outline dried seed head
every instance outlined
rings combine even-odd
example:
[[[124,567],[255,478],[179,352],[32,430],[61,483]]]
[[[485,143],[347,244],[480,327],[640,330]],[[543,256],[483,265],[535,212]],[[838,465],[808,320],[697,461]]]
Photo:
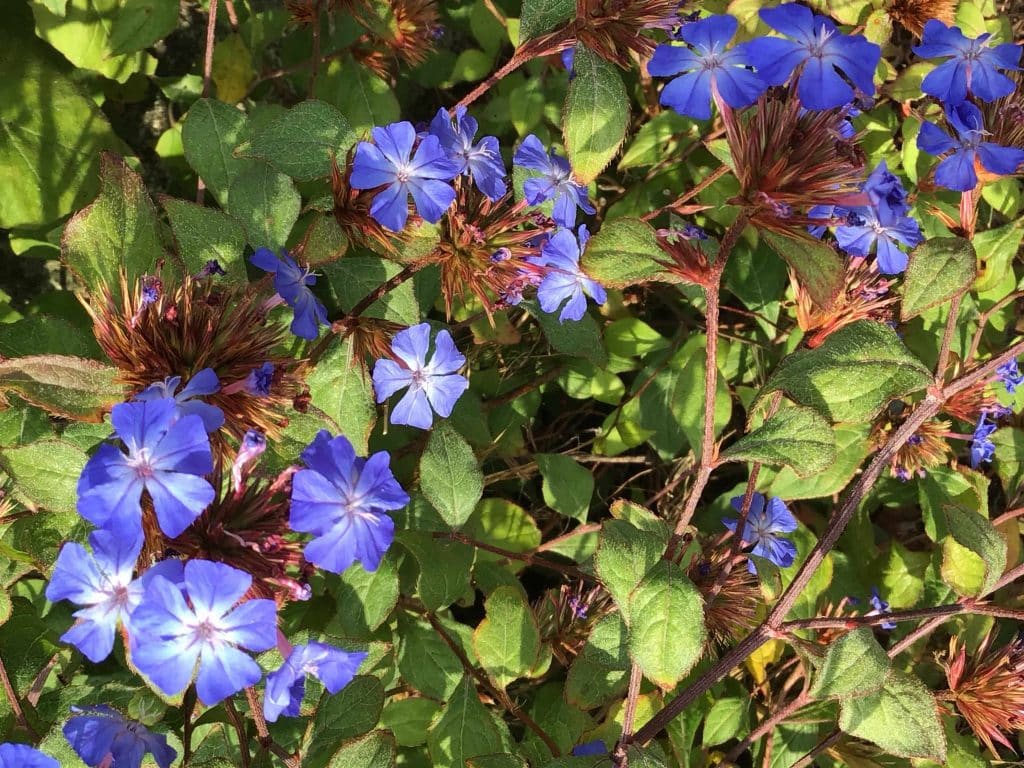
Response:
[[[794,272],[790,271],[790,280],[794,287],[798,326],[807,334],[806,343],[809,348],[816,348],[830,335],[845,326],[857,321],[866,319],[888,322],[893,319],[893,308],[900,298],[888,291],[895,281],[887,278],[879,273],[875,264],[862,258],[853,258],[848,262],[843,290],[827,308],[815,302]]]
[[[947,463],[952,454],[947,441],[951,424],[947,421],[934,419],[923,423],[890,460],[890,469],[893,476],[906,482],[914,477],[923,477],[929,469]],[[874,451],[881,448],[888,440],[892,433],[913,411],[904,410],[897,422],[887,417],[875,423],[870,438],[870,443]]]
[[[885,10],[892,20],[897,22],[920,38],[925,24],[929,19],[938,19],[948,26],[952,26],[955,21],[955,13],[957,0],[890,0]]]
[[[981,104],[985,124],[989,131],[984,139],[1000,146],[1024,149],[1024,71],[1008,71],[1003,73],[1014,82],[1015,88],[1010,94],[994,101]]]
[[[756,105],[738,114],[718,99],[735,170],[742,191],[735,202],[749,209],[752,224],[785,233],[795,228],[822,222],[806,218],[806,212],[813,206],[830,204],[851,205],[860,202],[865,159],[853,139],[849,137],[844,110],[804,111],[794,91],[772,90],[760,97]]]
[[[572,586],[564,584],[557,590],[549,590],[532,607],[544,642],[550,645],[553,653],[561,664],[568,666],[579,653],[586,641],[594,624],[614,609],[609,594],[597,585],[586,589],[581,581]]]
[[[132,290],[122,275],[119,299],[108,287],[101,292],[97,301],[84,303],[93,320],[94,333],[101,348],[120,371],[118,377],[136,393],[154,383],[171,376],[181,376],[184,382],[201,369],[211,368],[220,380],[221,390],[204,399],[224,411],[226,431],[239,441],[248,429],[256,428],[272,436],[280,432],[285,410],[300,390],[299,363],[282,351],[288,337],[283,327],[267,324],[262,297],[248,287],[223,285],[213,279],[196,280],[186,275],[179,284],[164,280],[162,293],[154,299],[150,294],[152,278],[144,278]],[[252,394],[244,385],[252,373],[269,362],[275,372],[269,394]]]
[[[349,182],[354,150],[349,151],[345,170],[339,167],[336,160],[332,161],[331,183],[334,203],[333,214],[340,227],[351,242],[375,251],[393,254],[396,250],[396,243],[404,242],[409,240],[408,228],[399,234],[386,229],[369,214],[373,200],[378,194],[377,190],[358,190],[351,187]],[[418,220],[412,210],[409,217],[414,221]]]
[[[948,657],[944,663],[949,691],[939,697],[950,700],[977,736],[994,755],[998,755],[996,743],[1013,750],[1015,746],[1007,736],[1024,728],[1024,641],[1019,637],[1001,648],[989,649],[993,638],[990,633],[973,656],[968,656],[965,644],[956,636],[951,637]]]
[[[731,556],[731,548],[728,541],[692,560],[687,574],[704,598],[706,626],[711,637],[720,647],[726,647],[747,636],[757,625],[759,609],[764,603],[757,577],[748,570],[744,554],[733,564],[727,575],[722,575]],[[724,579],[717,594],[712,594],[716,584]]]
[[[625,69],[631,68],[633,64],[630,53],[643,60],[651,56],[657,44],[655,40],[643,34],[643,30],[654,29],[669,30],[680,22],[677,0],[577,0],[575,23],[577,40],[606,60]]]

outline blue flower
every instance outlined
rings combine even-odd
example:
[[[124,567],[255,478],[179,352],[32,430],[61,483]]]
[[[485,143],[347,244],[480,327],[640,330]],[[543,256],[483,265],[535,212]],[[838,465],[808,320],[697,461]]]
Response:
[[[354,189],[372,189],[387,185],[373,200],[369,213],[378,223],[392,231],[401,231],[405,227],[408,216],[408,198],[411,193],[418,215],[432,223],[437,223],[455,199],[455,190],[447,182],[459,175],[462,169],[447,158],[440,141],[436,136],[426,135],[412,153],[417,133],[410,122],[398,122],[383,128],[377,126],[371,131],[375,144],[361,142],[357,147],[352,168],[350,182]]]
[[[269,396],[275,372],[275,366],[269,362],[265,362],[258,368],[252,370],[245,381],[245,388],[250,394],[261,397],[265,397]]]
[[[767,500],[765,496],[754,492],[742,537],[744,543],[752,545],[751,554],[764,558],[782,569],[793,565],[797,552],[795,544],[779,534],[794,532],[797,527],[796,520],[781,499],[775,498]],[[722,521],[727,529],[735,533],[739,521],[724,517]],[[731,499],[731,505],[738,512],[742,510],[743,496],[738,496]],[[753,560],[748,560],[748,570],[756,575],[757,570]]]
[[[603,756],[607,754],[608,750],[604,742],[600,738],[579,744],[573,747],[570,754],[575,757]]]
[[[323,643],[311,642],[306,645],[295,646],[279,669],[268,674],[264,702],[264,715],[267,721],[275,722],[281,714],[290,717],[299,717],[307,674],[316,677],[332,695],[342,690],[353,678],[360,665],[368,656],[367,652],[348,652]]]
[[[143,588],[141,581],[133,580],[135,565],[143,543],[141,535],[126,536],[109,531],[98,530],[89,535],[91,553],[78,543],[70,542],[61,548],[45,595],[52,603],[68,600],[82,608],[73,614],[78,621],[60,639],[76,647],[91,661],[97,663],[108,657],[113,648],[117,626],[122,622],[128,627],[130,615],[142,598]]]
[[[276,641],[276,604],[270,599],[250,599],[235,607],[251,586],[252,576],[225,564],[192,559],[184,565],[184,578],[182,587],[159,575],[149,580],[141,603],[131,616],[133,639],[132,660],[136,667],[167,695],[176,695],[190,684],[197,664],[196,691],[203,704],[211,706],[260,680],[262,673],[256,662],[241,650],[264,651],[274,646]]]
[[[160,768],[169,768],[177,756],[176,751],[168,745],[166,737],[152,732],[140,723],[126,719],[121,713],[104,704],[82,708],[72,707],[73,716],[64,724],[63,733],[69,743],[84,763],[91,768],[110,766],[114,768],[140,768],[143,758],[147,752],[152,754],[155,761]]]
[[[888,602],[884,601],[881,597],[877,587],[872,587],[871,592],[871,596],[869,602],[874,610],[865,615],[869,616],[874,615],[892,613]],[[886,621],[877,625],[884,630],[893,630],[897,628],[896,622]]]
[[[524,184],[524,196],[529,205],[538,205],[549,200],[554,200],[552,217],[558,225],[571,228],[575,225],[577,207],[589,214],[593,214],[597,211],[588,201],[586,187],[573,181],[571,167],[567,160],[556,155],[554,151],[546,152],[540,140],[531,133],[524,140],[514,154],[513,163],[520,167],[540,172],[541,176],[527,179]]]
[[[274,275],[274,288],[278,295],[295,312],[290,328],[291,332],[298,337],[308,340],[315,340],[319,333],[319,324],[329,324],[325,306],[318,300],[309,287],[316,284],[316,276],[308,269],[301,269],[286,251],[282,251],[280,259],[268,248],[260,248],[250,258],[250,262],[255,266]]]
[[[918,224],[913,218],[904,216],[895,218],[889,223],[883,223],[875,209],[868,207],[857,207],[846,212],[847,223],[836,228],[835,233],[838,244],[846,252],[854,256],[867,257],[875,246],[879,273],[890,275],[902,273],[907,268],[908,256],[898,247],[897,242],[913,248],[924,240]]]
[[[664,77],[685,73],[666,84],[659,101],[680,114],[700,119],[711,118],[710,104],[715,91],[730,107],[739,108],[753,104],[767,87],[763,80],[750,70],[745,45],[738,45],[729,50],[725,50],[738,28],[738,19],[729,15],[714,15],[683,26],[678,33],[678,38],[689,44],[689,48],[663,44],[658,46],[648,64],[648,72],[654,76]]]
[[[990,463],[995,454],[995,446],[989,438],[997,430],[997,424],[987,421],[986,414],[982,413],[974,430],[970,450],[970,463],[972,468],[977,469],[982,462]]]
[[[539,257],[534,257],[531,262],[546,269],[545,274],[537,289],[537,297],[543,312],[552,313],[561,308],[559,319],[563,324],[566,320],[578,321],[585,315],[588,296],[601,306],[607,299],[606,291],[601,285],[584,274],[579,265],[581,246],[585,247],[589,234],[584,224],[579,229],[579,242],[569,229],[560,229],[542,245]]]
[[[924,93],[938,98],[948,107],[955,106],[965,101],[970,93],[987,103],[1012,93],[1015,87],[1011,79],[1000,73],[999,69],[1017,70],[1022,48],[1009,42],[990,47],[986,44],[992,35],[986,33],[973,40],[965,36],[958,27],[948,27],[938,19],[931,19],[925,24],[920,44],[912,48],[916,54],[925,58],[951,57],[926,75],[920,87]]]
[[[218,392],[220,388],[218,377],[212,369],[206,368],[194,374],[183,389],[175,394],[181,382],[181,376],[168,377],[163,381],[152,384],[135,397],[135,401],[147,401],[163,399],[174,400],[177,419],[192,414],[199,415],[208,434],[216,431],[224,424],[224,416],[221,410],[215,406],[193,398]]]
[[[747,44],[747,59],[755,66],[760,77],[769,85],[782,85],[799,68],[798,94],[802,104],[810,109],[820,110],[841,107],[850,103],[857,96],[844,77],[849,79],[864,95],[871,95],[874,91],[874,73],[881,56],[880,47],[859,35],[843,35],[828,18],[814,14],[806,7],[796,3],[789,3],[773,8],[764,8],[759,11],[762,20],[774,29],[792,39],[768,37],[755,39]]]
[[[218,260],[212,259],[207,261],[205,265],[201,268],[199,272],[194,275],[194,279],[202,279],[213,276],[223,276],[227,274],[220,264]]]
[[[570,81],[575,78],[574,61],[575,63],[575,46],[570,46],[562,51],[560,56],[562,64],[569,74]]]
[[[160,529],[172,539],[182,533],[212,501],[215,495],[213,486],[202,476],[214,471],[210,444],[202,419],[194,414],[176,418],[176,403],[168,398],[148,401],[118,404],[112,409],[111,418],[115,431],[127,449],[127,454],[110,443],[103,443],[85,466],[78,482],[78,511],[87,520],[120,536],[133,537],[141,533],[141,496],[144,490],[150,494]]]
[[[877,213],[878,218],[885,223],[895,222],[909,213],[910,206],[907,200],[907,195],[900,179],[889,171],[885,160],[881,160],[864,183],[863,190],[868,196]]]
[[[0,768],[60,768],[58,761],[25,744],[5,743],[0,745]]]
[[[391,412],[390,423],[429,429],[433,422],[433,411],[443,418],[450,416],[456,402],[469,385],[468,380],[457,372],[467,360],[456,348],[448,330],[441,330],[435,337],[433,355],[427,363],[431,329],[429,324],[422,323],[399,332],[393,337],[391,346],[395,359],[385,358],[376,361],[372,374],[377,403],[382,402],[399,390],[408,386],[408,390]]]
[[[1008,394],[1015,394],[1018,387],[1024,384],[1024,374],[1020,371],[1017,359],[1011,359],[997,368],[996,373],[997,379],[1003,384],[1006,389]]]
[[[290,526],[297,531],[311,533],[316,537],[305,548],[305,559],[329,572],[342,573],[358,559],[367,571],[375,571],[394,537],[394,523],[387,511],[400,509],[409,503],[409,497],[395,479],[389,467],[390,457],[386,450],[365,458],[356,457],[352,444],[343,435],[332,439],[329,432],[322,430],[300,456],[308,469],[300,469],[293,478],[290,513]]]
[[[431,122],[429,132],[437,137],[449,160],[457,165],[460,173],[470,174],[479,190],[492,200],[497,200],[506,195],[505,170],[500,153],[498,139],[493,136],[485,136],[474,147],[473,140],[479,127],[475,118],[467,116],[465,106],[456,106],[454,128],[447,109],[441,108]]]
[[[1000,175],[1012,175],[1024,161],[1024,150],[1006,147],[982,140],[985,135],[982,114],[976,105],[966,101],[954,107],[947,107],[945,112],[947,121],[955,130],[958,138],[954,139],[935,125],[926,122],[922,124],[917,141],[917,148],[936,156],[949,152],[953,153],[941,161],[935,171],[935,183],[950,190],[967,191],[974,189],[978,181],[975,166],[976,159],[989,172]]]

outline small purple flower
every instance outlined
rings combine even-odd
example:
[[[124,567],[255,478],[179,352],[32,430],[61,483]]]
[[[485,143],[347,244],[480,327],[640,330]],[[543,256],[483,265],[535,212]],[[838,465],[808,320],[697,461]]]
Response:
[[[462,174],[470,174],[478,189],[492,200],[497,200],[506,195],[505,170],[500,153],[498,139],[493,136],[485,136],[474,146],[473,141],[478,129],[478,122],[472,117],[467,116],[465,106],[456,106],[454,128],[447,109],[441,108],[431,122],[429,132],[437,137],[449,160],[456,164]]]
[[[738,20],[730,15],[713,15],[681,27],[677,37],[687,43],[689,48],[663,44],[657,47],[648,65],[648,73],[658,77],[668,77],[683,73],[664,86],[659,101],[680,114],[700,119],[710,119],[713,93],[717,93],[725,103],[734,108],[742,108],[754,103],[767,87],[763,80],[750,69],[746,46],[742,44],[726,50],[738,27]]]
[[[215,495],[213,486],[202,476],[214,471],[209,439],[200,416],[192,414],[177,419],[175,402],[167,398],[149,401],[121,403],[112,408],[111,418],[116,434],[124,443],[127,453],[109,443],[102,444],[85,466],[78,482],[78,511],[87,520],[100,527],[130,538],[141,534],[141,496],[144,490],[150,495],[160,527],[166,535],[173,538],[182,533],[212,501]]]
[[[408,198],[411,193],[418,214],[428,222],[437,223],[455,199],[455,190],[447,182],[459,175],[463,170],[447,157],[439,139],[431,135],[426,135],[412,153],[417,133],[410,122],[398,122],[383,128],[372,128],[374,143],[362,142],[357,146],[349,181],[354,189],[372,189],[387,185],[385,189],[375,196],[369,213],[381,225],[394,232],[404,229],[408,216]]]
[[[264,700],[264,715],[267,721],[274,722],[282,715],[295,718],[301,714],[301,704],[305,689],[305,681],[308,674],[316,677],[332,695],[337,694],[352,680],[359,667],[368,656],[367,651],[349,652],[323,643],[311,642],[306,645],[295,646],[279,669],[268,674]]]
[[[74,615],[78,620],[60,639],[75,646],[92,662],[97,663],[107,658],[113,649],[117,627],[122,622],[128,627],[130,614],[140,602],[144,588],[140,580],[133,580],[135,565],[143,543],[141,535],[130,537],[99,529],[90,534],[91,553],[75,541],[65,544],[60,551],[46,590],[46,599],[55,603],[66,599],[81,607]]]
[[[276,604],[269,599],[251,599],[235,606],[251,587],[252,579],[250,575],[225,564],[192,559],[185,564],[182,587],[161,576],[153,577],[148,583],[141,603],[131,616],[134,637],[132,659],[137,668],[167,695],[174,695],[184,690],[192,680],[197,665],[196,691],[203,704],[212,706],[260,680],[262,672],[256,662],[241,650],[264,651],[274,646],[276,639]]]
[[[867,207],[857,207],[846,212],[847,223],[836,228],[835,233],[838,244],[847,254],[866,258],[874,247],[876,251],[878,270],[883,274],[892,275],[902,273],[907,267],[909,257],[898,247],[897,242],[912,248],[925,240],[918,224],[913,218],[905,216],[892,219],[890,223],[883,223],[875,209]]]
[[[1009,360],[996,369],[997,380],[1003,384],[1008,394],[1015,394],[1018,387],[1024,385],[1024,376],[1019,368],[1018,362],[1015,358]]]
[[[935,171],[935,184],[956,191],[971,191],[978,183],[975,167],[976,158],[988,172],[1000,175],[1012,175],[1024,161],[1024,150],[1001,146],[983,139],[987,134],[984,128],[982,113],[973,103],[966,101],[954,107],[947,107],[945,113],[947,121],[957,133],[956,140],[935,125],[926,122],[922,124],[917,141],[918,148],[932,155],[951,154],[940,162]]]
[[[201,270],[195,275],[195,279],[201,279],[213,276],[223,276],[227,274],[216,259],[212,259],[207,261]]]
[[[995,447],[990,438],[999,426],[995,423],[988,421],[985,412],[980,416],[973,433],[972,441],[970,445],[970,464],[973,469],[977,469],[982,462],[990,463],[994,457]]]
[[[275,366],[269,362],[265,362],[258,368],[252,370],[245,381],[245,387],[246,391],[253,395],[261,397],[269,397],[275,371]]]
[[[60,768],[58,761],[25,744],[3,743],[0,747],[0,768]]]
[[[524,140],[514,154],[513,163],[518,166],[540,172],[541,176],[527,179],[524,184],[524,195],[528,204],[535,205],[554,199],[552,217],[558,225],[571,228],[575,225],[577,207],[589,214],[593,214],[597,211],[588,201],[586,187],[573,181],[571,166],[567,160],[556,155],[554,151],[546,152],[540,140],[531,133]]]
[[[62,726],[65,738],[85,764],[91,768],[140,768],[145,753],[151,753],[159,768],[170,768],[178,753],[168,745],[165,736],[153,733],[140,723],[126,719],[121,713],[105,705],[96,705],[82,708],[72,707],[73,716]]]
[[[871,173],[864,184],[863,190],[868,196],[877,213],[878,219],[884,223],[888,224],[905,217],[909,212],[910,206],[907,202],[907,195],[900,179],[888,170],[886,162],[882,160]]]
[[[235,493],[239,492],[242,487],[244,476],[248,468],[252,464],[265,452],[267,445],[266,439],[263,433],[256,430],[248,430],[243,437],[240,448],[233,463],[231,472],[232,480],[232,488]]]
[[[409,497],[395,479],[389,467],[390,455],[384,450],[366,458],[357,457],[351,443],[343,436],[333,437],[322,429],[300,456],[308,469],[300,469],[293,477],[289,523],[294,530],[314,534],[315,538],[306,547],[305,556],[308,561],[330,572],[342,573],[358,559],[367,571],[375,571],[394,538],[394,521],[386,512],[400,509],[409,503]]]
[[[162,282],[158,277],[148,275],[141,278],[141,307],[145,308],[158,301],[162,294]]]
[[[869,601],[873,610],[866,614],[868,616],[891,613],[890,604],[882,599],[876,586],[871,588],[871,596]],[[891,631],[897,628],[896,622],[886,621],[877,625],[882,629]]]
[[[990,102],[1012,93],[1015,86],[1011,79],[1000,73],[998,69],[1019,70],[1021,47],[1012,43],[1003,43],[990,48],[987,44],[992,34],[985,33],[973,40],[964,36],[959,27],[948,27],[938,19],[930,19],[924,26],[921,43],[913,48],[916,54],[925,58],[951,57],[926,76],[921,85],[922,92],[940,99],[948,108],[964,102],[971,93],[983,101]]]
[[[841,34],[830,19],[812,13],[810,9],[797,3],[788,3],[772,8],[762,8],[759,12],[762,20],[787,38],[763,37],[747,42],[747,58],[767,85],[782,85],[799,68],[798,92],[801,103],[809,109],[820,110],[841,107],[854,100],[856,93],[846,80],[850,80],[862,93],[871,96],[874,92],[874,74],[881,55],[880,47],[861,36]]]
[[[575,60],[575,46],[570,46],[563,50],[560,57],[563,66],[569,74],[570,81],[575,78],[574,62]]]
[[[574,746],[571,751],[571,755],[575,757],[580,757],[603,756],[607,754],[608,750],[604,742],[599,739],[586,742]]]
[[[431,328],[427,322],[399,331],[393,338],[391,347],[396,359],[382,358],[375,363],[372,376],[377,402],[381,403],[393,394],[408,386],[408,390],[391,412],[391,423],[429,429],[433,423],[433,412],[445,419],[450,415],[457,401],[469,385],[468,380],[457,372],[467,361],[457,349],[448,330],[441,330],[435,337],[433,354],[428,364]]]
[[[537,297],[543,312],[552,313],[560,308],[559,321],[563,323],[567,320],[578,321],[585,315],[588,296],[601,306],[607,299],[606,291],[601,285],[584,274],[579,265],[581,248],[585,247],[590,235],[584,224],[579,227],[579,243],[570,230],[561,228],[542,245],[539,257],[534,257],[531,262],[546,269],[545,274],[537,289]]]
[[[782,569],[793,565],[797,552],[796,545],[779,534],[796,531],[797,522],[782,500],[778,498],[767,500],[765,496],[755,492],[752,498],[750,508],[741,540],[748,545],[752,545],[751,554],[764,558]],[[724,517],[722,523],[727,529],[735,533],[739,521]],[[731,505],[738,512],[742,510],[743,496],[738,496],[731,499]],[[748,559],[748,570],[756,575],[757,569],[752,559]]]
[[[194,398],[217,393],[220,388],[218,377],[212,369],[206,368],[194,374],[183,389],[175,394],[182,380],[181,376],[168,377],[164,381],[154,383],[135,396],[134,401],[146,401],[169,399],[175,403],[176,419],[193,414],[201,418],[207,433],[214,433],[224,424],[224,416],[220,408]]]
[[[281,300],[293,309],[294,315],[290,328],[292,333],[298,337],[308,340],[314,340],[318,337],[320,324],[329,324],[325,306],[318,300],[309,287],[316,284],[316,277],[310,269],[301,269],[286,251],[282,251],[280,259],[268,248],[260,248],[250,258],[250,262],[255,266],[274,275],[274,288]]]

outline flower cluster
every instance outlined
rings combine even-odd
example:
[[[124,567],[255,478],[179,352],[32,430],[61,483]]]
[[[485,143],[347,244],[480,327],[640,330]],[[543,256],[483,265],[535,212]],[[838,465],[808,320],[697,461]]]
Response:
[[[752,496],[748,513],[741,537],[742,542],[751,547],[749,554],[762,558],[781,568],[790,567],[795,560],[797,552],[796,545],[781,534],[792,533],[797,527],[796,520],[784,502],[778,498],[767,499],[763,494],[755,492]],[[739,521],[731,518],[723,518],[722,524],[735,535],[737,531]],[[744,497],[738,496],[731,499],[731,505],[738,512],[742,511]],[[748,558],[748,568],[751,574],[757,574],[757,567],[753,558]]]

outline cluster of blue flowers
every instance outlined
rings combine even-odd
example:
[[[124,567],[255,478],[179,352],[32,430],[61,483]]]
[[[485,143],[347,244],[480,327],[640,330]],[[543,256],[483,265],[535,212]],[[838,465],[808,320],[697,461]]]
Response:
[[[835,206],[816,206],[808,212],[809,217],[843,221],[833,228],[837,244],[850,256],[864,258],[874,252],[879,273],[891,275],[902,273],[907,267],[908,257],[900,245],[912,248],[924,241],[918,222],[909,215],[910,207],[905,190],[900,179],[891,173],[883,159],[868,177],[862,188],[866,201],[865,205],[847,207]],[[825,232],[825,226],[810,227],[811,232],[819,237]]]
[[[208,369],[196,373],[182,389],[180,376],[156,383],[130,401],[113,406],[111,417],[115,441],[102,443],[83,469],[78,485],[78,511],[96,526],[86,547],[72,541],[61,549],[45,592],[48,600],[74,603],[76,623],[61,637],[96,664],[110,656],[120,630],[133,666],[165,695],[178,695],[194,682],[199,700],[209,707],[261,681],[264,672],[250,654],[278,647],[285,658],[282,666],[268,675],[263,709],[266,720],[298,715],[307,675],[315,675],[332,694],[350,681],[367,655],[314,642],[292,647],[278,630],[276,601],[252,596],[253,576],[226,563],[195,559],[139,560],[146,540],[143,508],[151,507],[156,524],[169,540],[181,535],[219,495],[208,478],[214,471],[210,437],[225,421],[219,408],[201,399],[221,390],[216,374]],[[387,513],[404,507],[410,500],[390,471],[390,456],[385,452],[359,458],[347,438],[321,431],[301,455],[304,466],[293,474],[289,523],[294,531],[313,534],[304,551],[307,562],[338,574],[357,561],[374,571],[394,538],[394,523]],[[431,407],[446,416],[467,384],[455,371],[464,364],[446,332],[438,335],[436,354],[429,365],[424,362],[430,327],[424,324],[396,335],[396,345],[414,369],[391,371],[390,392],[408,384],[406,411],[411,421],[430,427]],[[76,712],[64,729],[69,741],[89,766],[113,765],[136,768],[148,750],[164,768],[176,757],[164,740],[101,703]],[[232,473],[232,485],[238,493],[248,467],[266,448],[266,438],[254,430],[244,437]],[[13,754],[19,766],[32,764],[20,746],[0,746],[0,767]],[[257,381],[273,372],[256,371]]]

